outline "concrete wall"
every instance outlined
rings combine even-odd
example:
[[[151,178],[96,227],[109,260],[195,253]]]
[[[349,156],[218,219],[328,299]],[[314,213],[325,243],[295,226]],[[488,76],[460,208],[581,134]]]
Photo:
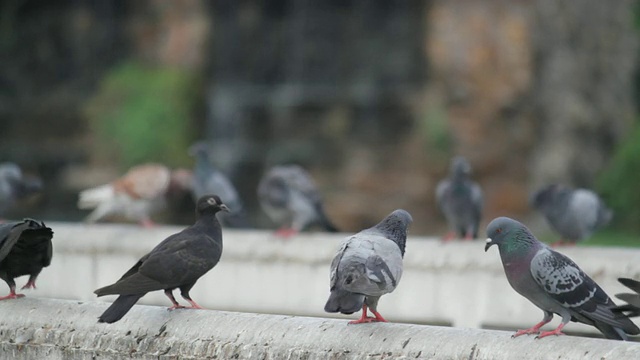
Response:
[[[389,321],[452,325],[456,327],[512,329],[532,326],[542,318],[542,312],[512,290],[506,281],[496,247],[484,252],[484,241],[445,243],[436,240],[410,236],[407,246],[404,274],[397,291],[381,298],[379,310]],[[323,307],[329,292],[329,264],[344,235],[305,234],[287,241],[274,238],[269,232],[224,230],[224,252],[220,263],[200,280],[190,293],[195,301],[208,309],[326,317]],[[164,238],[181,229],[174,227],[142,228],[132,225],[93,225],[48,223],[55,230],[53,263],[40,276],[37,290],[24,291],[28,296],[62,298],[86,301],[112,301],[115,297],[96,298],[92,292],[97,288],[114,282],[143,255]],[[573,259],[611,295],[626,290],[615,279],[621,276],[640,278],[640,251],[635,249],[579,247],[561,250]],[[171,304],[161,291],[146,295],[139,303],[165,305]],[[598,334],[592,327],[570,323],[567,332]],[[351,316],[337,315],[342,319],[356,319],[358,313]],[[557,318],[548,326],[549,330],[559,324]],[[20,287],[27,281],[25,277],[17,280]],[[0,284],[0,295],[8,291]]]
[[[392,323],[349,325],[343,320],[202,310],[178,310],[170,312],[160,307],[136,306],[119,322],[110,325],[97,323],[96,318],[104,308],[100,303],[49,299],[26,298],[3,302],[0,320],[0,358],[64,360],[89,359],[304,359],[474,359],[576,359],[619,360],[640,358],[640,344],[634,343],[566,336],[536,340],[532,337],[511,338],[509,332]]]

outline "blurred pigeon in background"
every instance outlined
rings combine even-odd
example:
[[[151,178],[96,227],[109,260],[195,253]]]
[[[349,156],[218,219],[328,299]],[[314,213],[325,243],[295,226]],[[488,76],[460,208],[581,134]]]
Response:
[[[261,206],[266,213],[280,228],[276,233],[281,236],[287,237],[295,234],[312,225],[320,225],[325,231],[334,232],[338,231],[326,215],[322,204],[320,194],[310,175],[302,167],[295,165],[285,165],[272,167],[262,178],[258,187],[258,198]]]
[[[635,317],[640,316],[640,282],[632,279],[626,278],[619,278],[618,280],[619,282],[635,292],[634,294],[628,293],[616,294],[615,296],[620,299],[626,302],[627,304],[615,307],[614,312],[623,314],[628,317]]]
[[[441,211],[444,215],[450,228],[450,232],[444,237],[444,240],[450,240],[457,236],[467,239],[476,239],[483,208],[483,194],[480,186],[469,178],[471,171],[471,167],[464,157],[458,156],[451,160],[449,177],[439,182],[436,189],[436,201]]]
[[[607,208],[597,194],[587,189],[574,189],[558,184],[553,184],[540,189],[533,194],[530,200],[531,206],[542,213],[553,230],[560,234],[561,239],[552,245],[561,245],[566,241],[573,244],[591,236],[594,231],[607,225],[612,220],[613,212]]]
[[[78,209],[94,209],[84,221],[91,222],[96,222],[112,216],[119,216],[138,222],[145,227],[154,226],[150,216],[166,208],[166,196],[176,189],[191,185],[183,183],[191,179],[182,171],[171,172],[165,165],[150,163],[133,167],[123,176],[110,183],[79,192]]]
[[[330,271],[330,296],[325,306],[324,311],[331,313],[339,312],[345,314],[351,314],[362,309],[362,315],[359,320],[351,321],[350,324],[364,323],[369,322],[387,322],[377,311],[377,304],[380,297],[395,290],[398,285],[402,275],[405,246],[407,235],[407,228],[412,221],[411,215],[403,210],[395,210],[374,227],[362,231],[345,239],[331,264]],[[373,318],[366,315],[369,308],[374,315]]]
[[[6,162],[0,164],[0,217],[15,204],[15,202],[23,199],[33,194],[41,191],[43,186],[42,182],[39,178],[28,176],[24,176],[19,166],[14,163]]]
[[[10,289],[10,294],[0,298],[0,300],[20,298],[25,295],[16,293],[16,284],[14,278],[25,275],[29,275],[28,282],[21,289],[36,288],[36,281],[37,277],[43,268],[50,265],[52,257],[52,243],[53,231],[42,222],[31,219],[23,219],[25,220],[0,224],[0,278],[4,280],[8,285]]]
[[[192,309],[202,309],[199,305],[193,301],[189,294],[190,289],[194,286],[197,280],[217,264],[221,256],[223,247],[221,226],[215,215],[220,211],[228,211],[228,209],[218,196],[210,195],[198,199],[196,207],[196,220],[193,225],[176,234],[170,236],[145,255],[114,284],[95,290],[96,296],[113,295],[120,295],[99,318],[99,322],[113,323],[121,319],[133,306],[141,298],[150,291],[164,290],[165,295],[170,299],[173,305],[169,310],[185,308],[178,303],[173,295],[173,290],[180,289],[182,297],[190,303]]]
[[[514,290],[529,300],[544,312],[543,320],[529,329],[516,331],[513,338],[524,334],[538,334],[537,339],[552,335],[562,335],[561,330],[570,320],[594,326],[609,339],[628,340],[627,334],[636,335],[640,333],[640,329],[627,318],[617,316],[613,311],[615,304],[604,291],[569,258],[537,240],[527,227],[515,220],[505,217],[493,219],[487,228],[486,252],[492,245],[497,245],[507,279]],[[562,323],[554,330],[540,333],[540,328],[552,320],[554,313],[562,317]]]
[[[234,228],[249,228],[251,227],[242,201],[231,181],[219,170],[214,165],[210,157],[210,147],[204,142],[198,142],[190,147],[189,152],[195,159],[194,175],[192,184],[194,197],[197,199],[205,195],[212,194],[217,194],[229,207],[230,213],[221,215],[220,219],[223,225]]]

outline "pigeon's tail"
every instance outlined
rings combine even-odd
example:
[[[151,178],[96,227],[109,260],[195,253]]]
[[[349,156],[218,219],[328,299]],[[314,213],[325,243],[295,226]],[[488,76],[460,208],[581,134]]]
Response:
[[[319,216],[318,224],[326,231],[329,232],[339,232],[339,231],[327,216],[324,210],[324,209],[320,203],[319,203],[317,204],[316,205],[316,210]]]
[[[619,340],[627,341],[629,339],[626,333],[622,329],[600,322],[595,322],[594,326],[608,339]]]
[[[98,318],[98,322],[103,323],[112,323],[117,321],[121,319],[136,303],[144,294],[135,294],[131,295],[123,295],[119,296],[103,314]]]
[[[97,207],[102,203],[108,200],[113,199],[115,195],[113,185],[104,185],[97,187],[93,188],[82,191],[79,195],[79,199],[77,205],[79,209],[93,209]]]
[[[361,294],[357,294],[349,292],[345,290],[337,289],[332,290],[329,298],[324,308],[325,312],[334,313],[339,312],[345,314],[351,314],[360,310],[364,304],[365,296]]]

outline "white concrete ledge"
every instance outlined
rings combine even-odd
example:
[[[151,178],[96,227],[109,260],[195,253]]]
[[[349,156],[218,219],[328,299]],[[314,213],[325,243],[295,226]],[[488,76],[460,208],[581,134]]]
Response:
[[[2,358],[65,360],[88,359],[265,359],[463,359],[592,359],[605,360],[640,359],[640,347],[638,343],[565,336],[535,340],[532,336],[510,339],[510,332],[389,323],[350,325],[344,320],[202,310],[187,310],[167,311],[164,307],[136,306],[119,322],[107,325],[96,323],[96,317],[109,305],[105,303],[47,299],[24,298],[2,302],[0,322],[0,353]]]
[[[449,324],[457,327],[514,329],[532,326],[542,318],[542,312],[510,288],[504,275],[496,248],[485,254],[483,241],[443,243],[434,238],[415,237],[409,234],[403,277],[397,291],[381,298],[379,310],[389,321],[430,324]],[[329,264],[345,234],[330,234],[322,233],[302,234],[286,241],[276,238],[268,231],[242,231],[224,230],[224,250],[220,263],[196,284],[190,293],[198,303],[208,308],[222,310],[326,317],[323,307],[329,292]],[[135,225],[93,225],[47,222],[55,231],[53,264],[43,271],[38,281],[38,291],[24,291],[29,296],[61,298],[80,300],[97,300],[92,290],[115,281],[144,254],[166,237],[182,229],[174,226],[162,226],[152,229],[145,229]],[[640,278],[640,249],[578,247],[561,250],[573,259],[611,295],[627,290],[615,280],[620,276]],[[141,299],[142,304],[168,305],[168,301],[162,292],[154,292]],[[593,327],[571,323],[566,329],[570,332],[599,334]],[[544,329],[553,329],[558,323],[557,318]],[[7,288],[0,284],[0,294],[5,294]],[[350,317],[338,315],[341,319],[356,318],[356,313]],[[104,297],[104,301],[112,301],[116,297]],[[17,280],[20,287],[26,278]]]

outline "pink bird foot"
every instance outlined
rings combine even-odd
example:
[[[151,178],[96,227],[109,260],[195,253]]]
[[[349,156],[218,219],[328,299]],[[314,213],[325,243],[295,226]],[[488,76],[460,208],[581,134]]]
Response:
[[[447,242],[449,242],[455,239],[456,237],[456,233],[454,232],[448,232],[442,237],[442,241],[446,243]]]
[[[547,331],[540,333],[537,337],[536,335],[536,339],[541,339],[541,338],[553,335],[559,336],[561,335],[565,335],[560,329],[557,329],[552,331]]]
[[[298,233],[299,232],[294,229],[290,228],[279,228],[275,233],[275,235],[284,239],[288,239],[292,237]]]
[[[4,300],[15,299],[20,298],[26,296],[23,294],[17,294],[15,291],[15,287],[14,287],[10,289],[10,294],[6,296],[2,297],[0,297],[0,301]]]
[[[32,288],[33,289],[37,289],[36,286],[35,280],[30,280],[20,289],[28,289]]]
[[[363,309],[361,318],[357,320],[354,320],[347,323],[350,324],[358,324],[362,323],[381,322],[387,322],[387,320],[382,317],[377,311],[371,310],[375,317],[368,317],[367,314],[367,309],[368,309],[367,305],[363,305]]]

